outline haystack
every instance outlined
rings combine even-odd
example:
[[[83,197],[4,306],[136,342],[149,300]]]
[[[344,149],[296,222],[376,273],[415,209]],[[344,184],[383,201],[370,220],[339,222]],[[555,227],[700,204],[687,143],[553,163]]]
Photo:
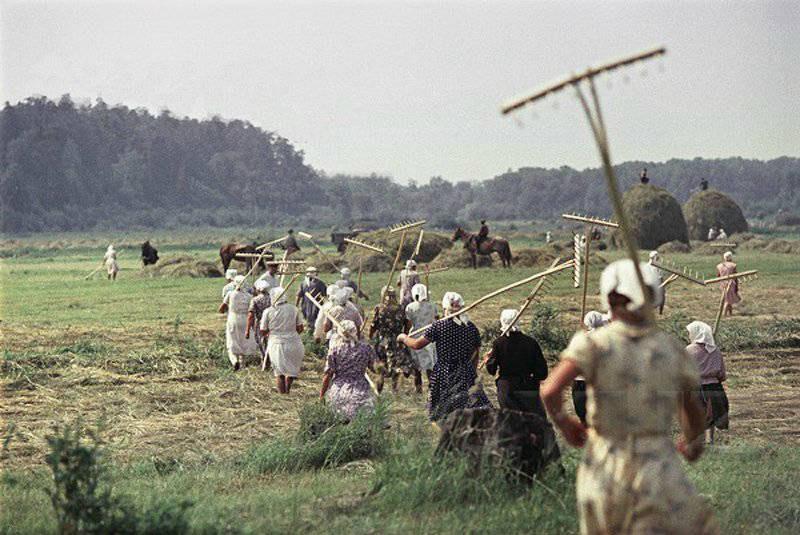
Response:
[[[142,271],[143,276],[152,277],[180,277],[203,278],[215,278],[223,276],[217,264],[213,262],[199,260],[193,257],[183,256],[163,259],[156,265],[145,266]]]
[[[385,230],[359,234],[355,239],[380,248],[388,254],[381,254],[350,244],[346,248],[345,253],[334,260],[340,267],[347,266],[352,270],[358,269],[360,259],[362,263],[362,269],[367,272],[390,271],[400,243],[400,233],[390,234]],[[425,230],[419,253],[415,258],[418,263],[429,263],[437,257],[445,250],[450,250],[453,244],[447,236]],[[418,231],[410,231],[406,235],[401,254],[398,269],[402,268],[405,261],[410,258],[415,249],[419,233]],[[319,263],[317,267],[322,268],[324,261],[315,259]]]
[[[729,236],[734,233],[749,231],[749,226],[740,208],[730,197],[716,190],[706,190],[694,194],[683,206],[683,212],[688,228],[690,238],[697,240],[707,240],[708,230],[713,226],[724,229]]]
[[[690,246],[682,242],[677,240],[673,240],[673,241],[663,244],[658,247],[658,252],[663,254],[670,253],[687,253],[691,251]]]
[[[629,223],[640,248],[649,249],[656,249],[661,245],[676,240],[689,245],[689,237],[686,223],[680,206],[676,199],[665,190],[651,185],[638,184],[627,192],[623,198],[623,203]],[[624,242],[621,233],[616,232],[613,237],[615,244],[619,246]]]
[[[453,248],[444,250],[432,261],[428,264],[431,269],[443,267],[460,268],[472,268],[472,262],[470,253],[461,247],[455,247]],[[493,264],[493,257],[478,255],[477,262],[477,267],[491,267]]]

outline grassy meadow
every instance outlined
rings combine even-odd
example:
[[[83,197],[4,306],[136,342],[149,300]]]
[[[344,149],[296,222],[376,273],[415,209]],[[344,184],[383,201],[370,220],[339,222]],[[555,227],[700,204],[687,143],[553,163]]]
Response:
[[[46,490],[53,481],[46,459],[55,424],[78,422],[102,429],[104,484],[140,518],[132,532],[178,533],[274,533],[318,531],[324,533],[577,533],[573,479],[580,453],[563,446],[565,476],[553,469],[531,486],[512,485],[500,473],[471,474],[461,458],[434,458],[435,435],[426,419],[425,397],[414,395],[411,380],[402,383],[398,394],[384,393],[382,406],[391,428],[369,420],[352,426],[352,433],[326,437],[327,443],[303,439],[297,433],[318,395],[324,360],[309,351],[291,397],[277,395],[271,373],[262,373],[254,361],[234,374],[225,355],[224,316],[217,313],[223,278],[153,278],[142,275],[138,244],[150,237],[162,260],[182,255],[217,262],[220,243],[238,238],[279,235],[280,231],[244,233],[236,228],[211,231],[138,233],[125,236],[66,234],[5,238],[0,247],[0,312],[3,359],[0,410],[3,432],[0,533],[57,533],[57,521]],[[735,255],[740,270],[759,269],[759,279],[741,285],[743,301],[723,324],[718,338],[728,366],[731,427],[699,462],[686,467],[699,489],[712,506],[725,533],[797,533],[800,529],[800,491],[794,480],[800,461],[800,258],[796,255],[742,249]],[[555,358],[560,343],[579,326],[580,292],[572,287],[571,272],[563,272],[522,322],[541,337],[549,358]],[[469,302],[497,288],[547,268],[543,267],[456,269],[430,276],[431,301],[438,302],[445,290],[456,290]],[[714,324],[720,290],[678,281],[670,286],[662,326],[683,337],[683,326],[695,318]],[[518,306],[531,288],[526,285],[471,311],[470,317],[489,337],[502,308]],[[717,256],[690,253],[663,255],[670,261],[712,278]],[[109,241],[117,245],[121,270],[115,283],[107,281],[102,271],[87,281],[84,277],[97,267]],[[371,299],[361,303],[371,310],[389,273],[364,273],[363,285]],[[541,234],[505,229],[514,249],[541,246]],[[597,308],[599,265],[591,269],[588,307]],[[483,370],[479,377],[493,402],[496,398],[492,379]],[[600,251],[605,262],[621,256],[620,251]],[[339,278],[323,272],[326,283]]]

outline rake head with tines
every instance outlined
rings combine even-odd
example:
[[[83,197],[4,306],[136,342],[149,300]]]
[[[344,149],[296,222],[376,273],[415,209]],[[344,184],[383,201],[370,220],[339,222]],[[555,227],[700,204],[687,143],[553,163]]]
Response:
[[[700,274],[685,267],[681,268],[672,264],[668,265],[660,262],[650,261],[651,265],[659,269],[673,274],[699,285],[705,285],[706,283]]]
[[[422,226],[428,222],[425,220],[420,220],[418,221],[404,221],[397,225],[392,226],[389,230],[390,233],[394,233],[404,231]]]
[[[574,214],[562,214],[561,217],[568,220],[577,221],[594,225],[603,226],[614,228],[619,228],[619,224],[610,220],[596,217],[592,216],[586,216],[572,213]]]
[[[354,245],[376,252],[383,254],[388,254],[383,250],[375,246],[356,240],[349,238],[343,238],[344,242]]]
[[[579,288],[581,285],[581,267],[583,255],[581,241],[581,235],[575,233],[574,238],[573,271],[573,280],[574,288]]]

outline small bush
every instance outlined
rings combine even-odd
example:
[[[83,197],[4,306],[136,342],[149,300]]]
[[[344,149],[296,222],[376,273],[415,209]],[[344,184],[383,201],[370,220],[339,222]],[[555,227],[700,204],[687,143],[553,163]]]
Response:
[[[293,440],[281,439],[271,440],[263,444],[251,446],[242,462],[258,473],[277,472],[293,472],[305,469],[333,467],[358,459],[375,457],[380,455],[385,451],[387,443],[385,425],[388,408],[386,404],[378,402],[373,411],[361,411],[350,423],[345,423],[322,404],[314,403],[302,407],[299,412],[300,422],[298,433]]]
[[[313,334],[307,331],[304,331],[301,338],[303,342],[305,353],[306,355],[310,355],[320,360],[326,359],[327,353],[327,348],[324,343],[317,343],[314,338]]]
[[[559,318],[559,313],[557,309],[551,305],[547,304],[542,304],[534,309],[533,316],[528,334],[537,340],[543,351],[556,353],[562,351],[567,345],[572,335],[572,330],[565,327]]]

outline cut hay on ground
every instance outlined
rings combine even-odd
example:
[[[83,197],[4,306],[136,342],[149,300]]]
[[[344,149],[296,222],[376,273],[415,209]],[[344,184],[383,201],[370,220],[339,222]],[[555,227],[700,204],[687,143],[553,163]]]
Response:
[[[202,261],[192,257],[184,256],[171,258],[161,260],[158,264],[144,267],[142,271],[144,277],[181,277],[204,278],[212,278],[223,277],[222,273],[215,262]]]
[[[689,238],[687,227],[681,208],[676,199],[665,190],[651,185],[638,184],[626,193],[623,198],[623,204],[632,230],[641,249],[656,249],[661,245],[675,240],[688,244]],[[622,245],[622,239],[619,232],[615,232],[613,238],[616,246]]]
[[[684,243],[677,240],[673,240],[673,241],[660,245],[657,250],[661,253],[687,253],[691,251],[690,246]]]
[[[468,251],[460,247],[454,247],[443,251],[434,259],[428,264],[431,269],[443,267],[460,268],[472,268],[472,263],[471,256]],[[493,264],[493,257],[479,255],[477,258],[477,267],[491,267]]]
[[[688,229],[690,238],[694,240],[707,240],[709,228],[713,226],[724,229],[729,236],[735,233],[741,233],[749,230],[748,224],[739,206],[728,196],[718,191],[709,190],[696,193],[683,205],[683,213]]]

